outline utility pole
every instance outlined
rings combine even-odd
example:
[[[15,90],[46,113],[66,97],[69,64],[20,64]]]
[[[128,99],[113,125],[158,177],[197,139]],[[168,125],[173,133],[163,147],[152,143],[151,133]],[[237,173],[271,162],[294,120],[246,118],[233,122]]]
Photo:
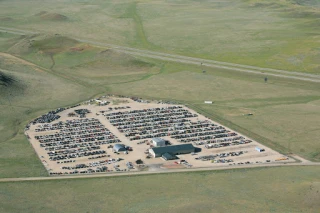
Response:
[[[202,73],[206,73],[206,72],[203,68],[202,66],[203,64],[201,61],[201,67]]]

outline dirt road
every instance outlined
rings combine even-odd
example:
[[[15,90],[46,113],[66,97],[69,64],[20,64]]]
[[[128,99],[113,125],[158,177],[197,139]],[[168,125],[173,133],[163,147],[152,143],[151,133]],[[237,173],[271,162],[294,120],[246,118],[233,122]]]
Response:
[[[145,57],[152,58],[165,61],[169,61],[187,64],[191,64],[217,68],[249,73],[257,74],[267,76],[271,76],[285,78],[307,81],[312,82],[320,82],[320,75],[298,72],[266,68],[252,66],[218,61],[178,55],[158,52],[133,48],[116,45],[102,42],[89,40],[81,38],[77,38],[73,37],[78,41],[101,47],[112,48],[118,51],[133,55]],[[16,34],[36,34],[40,32],[34,31],[17,29],[4,27],[0,27],[0,31],[5,32]]]
[[[306,162],[302,163],[277,163],[263,164],[259,164],[251,165],[253,164],[245,165],[220,166],[215,167],[197,168],[174,169],[151,171],[136,171],[113,173],[94,174],[78,175],[57,176],[45,177],[35,177],[13,178],[4,178],[0,179],[0,182],[10,182],[33,181],[39,181],[52,180],[73,179],[94,178],[107,177],[124,176],[147,175],[153,174],[174,173],[189,172],[210,171],[221,170],[242,169],[259,168],[274,167],[297,166],[320,166],[320,163],[310,162]]]
[[[312,74],[295,72],[265,68],[256,67],[245,65],[229,63],[184,56],[137,49],[99,42],[78,38],[75,39],[79,41],[102,47],[112,48],[119,51],[138,56],[153,58],[166,61],[171,61],[180,63],[200,65],[211,67],[213,67],[243,72],[272,76],[280,77],[284,78],[302,80],[312,82],[320,82],[320,75],[316,75]],[[203,168],[176,169],[153,171],[133,172],[109,173],[99,174],[77,175],[42,177],[11,178],[4,178],[0,179],[0,182],[31,181],[51,180],[62,179],[89,178],[120,176],[142,175],[151,174],[157,174],[173,172],[194,172],[198,171],[221,170],[250,168],[284,166],[320,166],[320,163],[310,162],[300,158],[298,159],[303,161],[300,163],[280,163],[260,164],[238,165]],[[5,32],[19,35],[40,33],[35,31],[24,30],[2,27],[0,27],[0,32]]]

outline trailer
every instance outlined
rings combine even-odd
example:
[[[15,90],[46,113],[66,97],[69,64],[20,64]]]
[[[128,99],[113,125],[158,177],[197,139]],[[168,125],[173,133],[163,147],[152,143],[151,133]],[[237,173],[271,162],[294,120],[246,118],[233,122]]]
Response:
[[[259,152],[264,152],[265,150],[265,149],[257,147],[255,149]]]

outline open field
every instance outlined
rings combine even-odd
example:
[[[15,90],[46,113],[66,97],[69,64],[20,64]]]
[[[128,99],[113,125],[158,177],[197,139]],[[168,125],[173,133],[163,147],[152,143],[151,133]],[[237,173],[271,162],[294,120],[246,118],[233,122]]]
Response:
[[[241,169],[222,171],[214,171],[183,173],[170,173],[166,174],[102,178],[82,179],[0,183],[0,208],[1,212],[63,212],[150,212],[150,208],[155,212],[247,212],[291,212],[303,212],[314,213],[319,212],[320,171],[319,167],[296,167]]]
[[[61,107],[67,107],[106,94],[136,96],[147,99],[176,101],[203,115],[257,141],[267,147],[285,155],[295,154],[312,161],[320,162],[319,124],[320,116],[320,83],[271,75],[265,84],[264,75],[220,68],[216,66],[199,66],[201,62],[187,63],[168,57],[160,58],[160,54],[175,54],[262,67],[286,70],[298,72],[301,77],[308,75],[318,81],[320,64],[319,0],[227,0],[223,1],[139,0],[85,0],[77,1],[61,0],[53,2],[48,0],[0,0],[0,178],[37,177],[47,176],[47,172],[24,134],[25,124],[51,110]],[[216,212],[319,212],[320,170],[318,166],[302,166],[288,165],[274,168],[234,169],[226,171],[210,171],[96,178],[35,181],[0,182],[0,212],[151,212]],[[117,49],[116,45],[141,49],[143,54],[129,52]],[[153,57],[147,57],[148,50],[156,52]],[[19,31],[7,28],[21,29],[28,32]],[[207,100],[214,104],[203,104]],[[301,165],[313,165],[309,162]]]
[[[9,36],[5,34],[0,46],[7,49],[8,52],[25,58],[26,60],[18,58],[12,55],[5,53],[0,53],[0,74],[5,75],[8,79],[12,79],[8,85],[1,77],[0,92],[0,99],[1,109],[0,113],[1,157],[0,176],[4,177],[13,176],[32,176],[45,175],[42,166],[35,156],[31,147],[26,141],[23,131],[24,126],[32,119],[48,111],[62,106],[71,105],[86,100],[99,93],[108,91],[107,82],[125,82],[134,80],[144,78],[160,70],[154,66],[129,56],[120,63],[113,60],[120,57],[114,54],[112,60],[104,60],[102,65],[98,65],[106,53],[99,53],[102,51],[97,48],[92,48],[88,50],[81,50],[81,45],[69,39],[64,39],[62,36],[57,38],[48,36],[33,37],[34,43],[31,47],[28,38],[23,37]],[[81,63],[89,63],[90,60],[97,64],[92,73],[93,77],[81,76]],[[66,67],[66,58],[70,60],[75,58],[75,62]],[[57,40],[64,41],[63,45],[58,44],[54,45]],[[43,45],[42,40],[50,41],[51,37],[51,46],[49,46],[50,42]],[[51,67],[52,63],[51,56],[55,61],[55,66]],[[78,75],[74,67],[80,67]],[[87,61],[80,59],[85,57]],[[104,72],[105,77],[100,76]],[[70,49],[70,45],[75,49]],[[105,70],[110,70],[110,74]],[[57,67],[59,71],[54,70]],[[97,84],[99,81],[101,85]]]
[[[121,46],[103,42],[99,42],[91,40],[78,38],[79,37],[73,37],[74,41],[84,43],[95,46],[99,46],[101,48],[114,49],[119,52],[135,56],[136,57],[140,57],[164,61],[168,61],[173,62],[186,64],[197,65],[201,64],[201,66],[214,68],[249,73],[258,74],[269,77],[278,77],[308,81],[313,82],[320,82],[320,75],[301,72],[296,72],[278,69],[266,68],[254,66],[232,63],[206,59],[199,58],[166,53],[159,52],[155,51],[145,50],[129,47]],[[35,31],[32,32],[24,30],[13,28],[0,27],[0,32],[13,34],[16,35],[33,35],[40,33]],[[52,66],[56,65],[52,62]],[[54,62],[53,56],[51,59]],[[80,50],[84,49],[82,46]]]
[[[0,47],[6,52],[0,55],[2,73],[17,80],[11,85],[1,87],[1,121],[0,125],[1,139],[1,177],[7,177],[44,175],[44,171],[23,134],[24,125],[34,118],[52,109],[70,105],[89,99],[98,94],[110,93],[144,97],[150,99],[171,99],[185,104],[199,112],[284,154],[292,152],[311,160],[319,161],[320,148],[316,139],[319,135],[317,120],[319,120],[319,105],[320,89],[317,83],[270,77],[268,83],[264,83],[262,76],[248,73],[239,73],[231,71],[211,68],[207,68],[205,75],[199,66],[186,65],[127,55],[114,50],[90,46],[59,35],[39,35],[31,37],[2,34]],[[34,172],[26,172],[26,162],[31,162]],[[211,106],[203,104],[204,99],[215,101]],[[254,113],[252,117],[242,116],[247,113]],[[25,147],[23,151],[18,147]]]
[[[1,1],[1,26],[13,27],[50,33],[59,33],[71,37],[76,36],[82,38],[127,46],[132,46],[147,49],[236,63],[304,72],[319,73],[319,23],[320,11],[318,1],[281,1],[251,0],[203,1],[199,2],[190,0],[186,1],[131,1],[127,0],[117,1],[113,0],[107,1],[98,0],[90,1],[69,1],[65,0],[57,2],[35,0],[31,1],[13,0]]]
[[[319,85],[315,84],[286,83],[280,79],[273,79],[266,85],[261,77],[248,75],[234,76],[212,69],[208,69],[206,74],[199,72],[189,72],[190,67],[168,65],[166,70],[176,70],[172,73],[168,73],[161,75],[154,76],[146,80],[144,84],[140,82],[135,82],[123,84],[121,88],[116,88],[115,91],[119,91],[119,94],[127,94],[135,96],[142,94],[146,97],[151,97],[159,99],[164,99],[168,98],[180,101],[191,105],[188,107],[194,108],[204,114],[232,128],[241,132],[245,131],[248,136],[255,138],[257,135],[264,136],[257,141],[262,140],[271,147],[286,152],[291,151],[310,159],[319,160],[319,145],[315,137],[319,137],[319,130],[316,124],[319,119],[318,111],[319,109]],[[202,104],[204,100],[210,100],[215,101],[213,105]],[[253,117],[243,116],[248,113],[254,113]],[[310,147],[309,152],[306,152],[306,147]],[[304,131],[306,127],[309,131]],[[254,131],[255,135],[251,135]]]

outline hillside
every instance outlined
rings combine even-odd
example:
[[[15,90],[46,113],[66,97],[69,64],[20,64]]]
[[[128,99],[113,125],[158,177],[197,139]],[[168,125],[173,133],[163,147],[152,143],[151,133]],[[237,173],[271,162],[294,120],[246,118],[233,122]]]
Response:
[[[54,21],[64,21],[68,20],[67,16],[56,13],[53,13],[45,11],[42,11],[34,15],[37,17],[38,17],[43,20]]]
[[[56,33],[70,37],[84,38],[89,40],[135,47],[139,48],[229,62],[263,67],[319,74],[320,67],[319,60],[320,55],[319,44],[319,23],[320,12],[319,1],[315,0],[304,1],[300,0],[257,0],[195,1],[191,0],[181,1],[108,1],[98,0],[87,2],[62,0],[54,3],[37,0],[31,2],[19,0],[12,1],[4,0],[1,4],[2,17],[11,20],[1,22],[2,26],[33,30],[52,34]]]

